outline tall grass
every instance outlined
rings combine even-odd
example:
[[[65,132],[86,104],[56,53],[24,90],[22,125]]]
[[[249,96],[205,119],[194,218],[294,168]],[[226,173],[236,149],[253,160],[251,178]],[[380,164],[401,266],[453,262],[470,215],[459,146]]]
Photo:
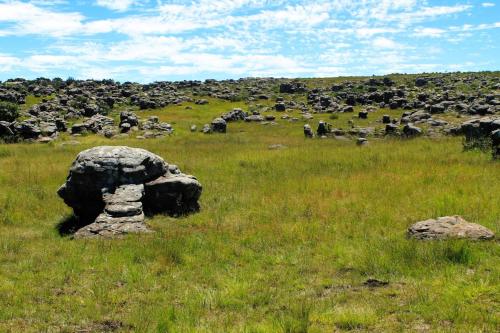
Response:
[[[354,143],[331,140],[304,140],[300,124],[280,122],[276,125],[230,123],[227,135],[207,135],[189,132],[189,125],[206,123],[214,116],[230,109],[233,104],[222,102],[189,110],[175,106],[156,112],[162,120],[176,122],[174,136],[151,140],[122,139],[110,140],[94,136],[81,137],[77,146],[21,144],[0,146],[0,332],[81,331],[111,323],[123,331],[166,332],[317,332],[341,330],[376,331],[410,331],[421,324],[433,331],[496,331],[499,326],[499,248],[497,242],[416,242],[405,238],[405,230],[413,222],[431,217],[459,214],[498,233],[500,216],[499,165],[480,152],[462,152],[460,139],[373,140],[369,146],[357,147]],[[128,145],[147,149],[178,165],[185,172],[196,175],[204,187],[200,213],[179,219],[157,216],[148,222],[156,232],[149,235],[132,235],[121,240],[73,240],[59,235],[56,226],[72,211],[54,194],[67,175],[70,164],[79,151],[100,144]],[[370,277],[390,282],[386,287],[369,288],[362,285]],[[269,151],[268,146],[277,143],[287,145],[286,149]],[[156,113],[148,110],[143,116]]]

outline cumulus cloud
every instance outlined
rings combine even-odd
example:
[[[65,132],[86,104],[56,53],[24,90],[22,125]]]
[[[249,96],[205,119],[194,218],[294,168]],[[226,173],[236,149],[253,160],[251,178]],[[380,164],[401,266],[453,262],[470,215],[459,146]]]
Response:
[[[17,1],[0,3],[0,23],[4,22],[9,25],[7,29],[2,29],[3,35],[19,35],[34,34],[41,35],[62,36],[72,34],[77,34],[82,31],[84,16],[77,12],[58,12],[37,6],[31,3]]]
[[[15,66],[19,66],[20,65],[22,61],[19,59],[10,55],[6,54],[1,54],[0,52],[0,72],[8,72],[12,70]]]
[[[111,10],[121,11],[125,11],[131,7],[131,6],[137,2],[138,1],[132,0],[97,0],[96,3],[99,6],[107,8]]]
[[[27,42],[23,53],[0,54],[0,71],[13,73],[25,69],[34,73],[46,75],[60,71],[76,76],[100,78],[108,76],[125,78],[136,77],[146,80],[166,78],[174,76],[209,77],[215,74],[225,77],[257,75],[268,76],[307,76],[376,73],[397,69],[409,69],[411,64],[421,64],[413,68],[430,68],[436,64],[423,63],[434,45],[415,46],[410,43],[428,43],[440,41],[457,41],[500,26],[498,22],[467,24],[462,21],[453,24],[434,24],[439,20],[454,22],[454,18],[472,13],[474,7],[464,0],[452,5],[433,6],[431,1],[421,0],[293,0],[194,0],[190,1],[170,0],[166,1],[140,0],[92,0],[93,8],[103,14],[98,18],[84,15],[72,1],[56,0],[0,0],[0,38],[18,38]],[[29,41],[43,41],[44,48],[30,49]],[[95,6],[103,7],[116,12],[112,14]]]
[[[373,40],[372,45],[373,47],[383,49],[393,49],[401,47],[400,45],[393,40],[385,37],[378,37]]]
[[[414,35],[420,37],[441,37],[445,32],[446,34],[446,30],[438,28],[416,28],[414,32]]]

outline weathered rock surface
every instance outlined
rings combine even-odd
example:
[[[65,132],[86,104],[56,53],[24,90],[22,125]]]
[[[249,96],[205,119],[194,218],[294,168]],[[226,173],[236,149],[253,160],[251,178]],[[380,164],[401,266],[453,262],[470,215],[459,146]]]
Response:
[[[78,230],[75,234],[75,238],[108,237],[112,237],[130,233],[149,232],[149,230],[144,222],[144,215],[141,201],[144,196],[144,184],[137,185],[123,185],[117,188],[114,193],[107,193],[103,194],[103,199],[105,203],[104,211],[96,218],[94,222]]]
[[[73,209],[76,216],[90,224],[77,231],[74,237],[113,236],[133,232],[142,232],[147,230],[144,220],[144,210],[151,214],[164,213],[171,215],[181,215],[199,210],[198,200],[202,190],[201,184],[192,176],[182,174],[176,166],[169,165],[160,157],[143,149],[120,146],[99,146],[84,151],[79,154],[71,167],[69,175],[66,182],[58,191],[59,196]]]
[[[412,238],[423,240],[447,239],[452,238],[464,238],[474,240],[489,240],[494,238],[494,233],[489,229],[478,224],[468,222],[459,216],[447,216],[445,217],[440,217],[437,219],[431,219],[418,222],[409,227],[408,232],[408,236]]]

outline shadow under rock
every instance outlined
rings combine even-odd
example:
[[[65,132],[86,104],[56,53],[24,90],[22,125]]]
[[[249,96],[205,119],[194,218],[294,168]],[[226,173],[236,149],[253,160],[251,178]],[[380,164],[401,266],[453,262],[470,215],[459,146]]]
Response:
[[[84,219],[78,217],[73,214],[70,214],[61,219],[57,225],[55,227],[60,236],[64,237],[73,235],[76,231],[85,226],[91,223],[91,221],[89,222],[88,220]]]

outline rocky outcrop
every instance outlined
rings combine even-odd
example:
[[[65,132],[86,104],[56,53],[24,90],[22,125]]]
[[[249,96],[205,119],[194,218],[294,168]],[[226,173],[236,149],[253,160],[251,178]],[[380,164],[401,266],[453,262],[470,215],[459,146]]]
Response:
[[[75,215],[90,224],[77,231],[75,236],[82,237],[119,235],[131,232],[141,232],[147,230],[144,220],[144,210],[149,214],[164,213],[176,216],[196,211],[200,208],[198,202],[202,189],[201,184],[192,176],[182,174],[176,166],[169,165],[160,157],[143,149],[120,146],[100,146],[83,151],[79,154],[71,167],[66,183],[58,190],[58,194],[68,206],[72,207]]]

